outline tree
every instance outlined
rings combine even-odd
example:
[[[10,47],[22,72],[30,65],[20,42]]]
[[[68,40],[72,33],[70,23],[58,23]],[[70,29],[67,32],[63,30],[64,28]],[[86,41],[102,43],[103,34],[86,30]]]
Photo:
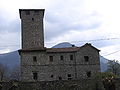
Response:
[[[95,79],[97,82],[101,82],[102,82],[105,89],[106,90],[115,90],[115,84],[114,80],[117,76],[110,72],[104,72],[100,73],[97,73],[95,77]],[[100,90],[102,89],[98,89],[98,87],[96,89],[96,90]],[[98,86],[99,85],[99,83],[96,85]]]
[[[7,66],[4,65],[0,63],[0,81],[1,81],[5,80],[7,76],[7,72],[8,70]]]
[[[105,89],[108,90],[115,90],[115,84],[114,80],[117,76],[115,74],[108,72],[103,72],[105,73],[101,73],[102,81]]]
[[[118,61],[116,60],[112,60],[114,61],[108,61],[108,70],[107,71],[112,73],[118,76],[120,76],[120,65]]]
[[[10,74],[10,80],[15,80],[19,81],[20,79],[20,67],[19,66],[15,66],[12,70]]]

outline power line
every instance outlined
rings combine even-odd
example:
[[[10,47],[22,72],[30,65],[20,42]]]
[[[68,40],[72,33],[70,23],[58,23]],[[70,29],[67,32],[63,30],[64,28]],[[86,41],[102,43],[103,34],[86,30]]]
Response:
[[[88,40],[76,41],[68,41],[72,43],[87,42],[93,42],[102,41],[109,40],[120,39],[120,38],[104,38],[102,39],[94,39]],[[6,47],[13,46],[11,47],[16,46],[21,46],[17,44],[15,45],[2,45],[4,46],[1,45],[0,47]],[[45,42],[45,44],[56,44],[58,42],[52,42],[54,43],[50,42]]]
[[[102,39],[95,39],[89,40],[77,41],[70,41],[72,44],[72,42],[76,43],[83,42],[91,42],[102,41],[107,40],[120,39],[120,38],[106,38]],[[0,48],[8,47],[21,46],[17,44],[15,45],[8,45],[0,46]],[[111,53],[104,55],[102,56],[108,56],[114,54],[118,52],[120,52],[120,50],[116,50],[118,51],[115,51]],[[48,44],[55,44],[55,41],[54,43],[48,42],[45,43]]]
[[[118,51],[115,51],[111,53],[104,55],[102,56],[106,56],[114,54],[118,52],[120,52],[120,50],[116,50]]]
[[[108,40],[119,39],[120,39],[120,38],[107,38],[105,39],[98,39],[88,40],[80,41],[75,41],[77,42],[95,42]],[[76,42],[74,41],[72,41],[74,42]]]
[[[116,39],[120,39],[120,38],[106,38],[102,39],[94,39],[88,40],[76,41],[71,41],[69,42],[74,43],[85,42],[94,42],[98,41],[111,40]],[[46,44],[55,44],[55,42],[51,43],[52,42],[46,42]]]

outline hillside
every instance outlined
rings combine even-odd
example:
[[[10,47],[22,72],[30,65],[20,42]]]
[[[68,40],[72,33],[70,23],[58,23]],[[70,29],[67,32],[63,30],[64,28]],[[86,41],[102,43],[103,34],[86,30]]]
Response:
[[[0,54],[0,63],[6,66],[11,69],[15,67],[13,66],[20,66],[20,63],[18,51],[13,51],[15,52],[12,52],[4,54]]]
[[[100,56],[100,61],[101,71],[104,72],[106,71],[108,67],[107,64],[109,60],[105,58],[102,56]]]

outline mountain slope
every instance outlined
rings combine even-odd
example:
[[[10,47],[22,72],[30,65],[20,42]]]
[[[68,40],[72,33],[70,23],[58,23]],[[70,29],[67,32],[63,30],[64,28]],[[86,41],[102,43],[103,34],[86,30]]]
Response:
[[[20,63],[18,51],[13,51],[15,52],[12,52],[4,54],[0,54],[0,63],[8,67],[8,68],[12,68],[11,69],[15,67],[13,66],[20,66]]]
[[[105,72],[108,68],[107,64],[109,60],[105,58],[102,56],[100,56],[100,62],[101,72]]]

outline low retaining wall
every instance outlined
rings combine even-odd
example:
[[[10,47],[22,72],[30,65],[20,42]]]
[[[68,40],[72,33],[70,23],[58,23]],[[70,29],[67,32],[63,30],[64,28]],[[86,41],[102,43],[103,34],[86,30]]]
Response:
[[[102,83],[99,81],[98,81],[91,79],[80,79],[82,80],[77,80],[61,81],[51,81],[35,82],[13,82],[15,81],[11,82],[0,82],[0,86],[1,88],[0,90],[105,90],[103,87]]]

